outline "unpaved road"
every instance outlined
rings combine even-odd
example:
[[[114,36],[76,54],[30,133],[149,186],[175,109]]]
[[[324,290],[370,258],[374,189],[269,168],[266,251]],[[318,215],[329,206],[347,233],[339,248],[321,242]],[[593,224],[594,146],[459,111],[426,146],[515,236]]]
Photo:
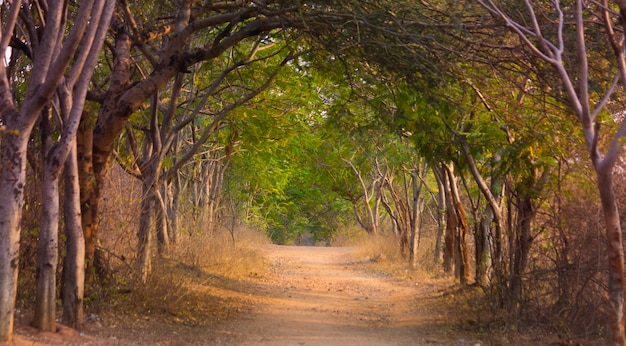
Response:
[[[415,283],[365,271],[355,262],[352,248],[275,246],[271,244],[264,249],[265,256],[271,261],[273,274],[267,285],[257,287],[256,295],[263,297],[250,311],[233,322],[221,326],[218,333],[229,337],[219,342],[223,344],[235,343],[241,345],[399,345],[458,344],[459,338],[448,338],[445,334],[445,320],[432,309],[432,300],[437,299],[437,290],[425,284]],[[459,342],[474,345],[479,341],[461,340]]]
[[[308,345],[340,346],[359,345],[487,345],[466,335],[447,323],[437,304],[445,286],[432,281],[417,282],[413,280],[395,278],[368,270],[353,248],[300,247],[267,245],[261,250],[271,265],[271,272],[249,282],[220,285],[207,283],[207,293],[222,298],[239,311],[214,325],[194,326],[167,323],[147,316],[126,322],[88,323],[83,334],[62,329],[62,333],[52,335],[37,333],[32,329],[20,329],[17,342],[11,345],[238,345]]]

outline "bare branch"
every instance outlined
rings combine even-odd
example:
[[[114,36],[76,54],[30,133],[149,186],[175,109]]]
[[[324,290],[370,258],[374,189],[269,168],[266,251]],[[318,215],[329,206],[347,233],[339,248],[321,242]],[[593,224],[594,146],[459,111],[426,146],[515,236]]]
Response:
[[[0,48],[0,52],[5,52],[7,49],[11,39],[13,36],[13,32],[16,25],[20,10],[21,6],[21,0],[16,0],[10,4],[10,9],[5,26],[3,27],[1,33]],[[6,4],[6,2],[3,3]]]

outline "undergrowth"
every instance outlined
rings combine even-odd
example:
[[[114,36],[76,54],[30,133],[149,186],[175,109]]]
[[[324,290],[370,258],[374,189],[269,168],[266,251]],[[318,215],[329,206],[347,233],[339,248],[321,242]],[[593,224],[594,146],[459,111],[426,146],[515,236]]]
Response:
[[[253,230],[242,228],[237,230],[235,240],[226,232],[204,233],[200,232],[187,234],[174,245],[166,255],[154,259],[151,274],[145,284],[136,281],[131,267],[123,267],[117,274],[118,289],[116,294],[97,308],[99,312],[106,315],[125,316],[130,320],[145,318],[161,319],[190,326],[211,324],[228,317],[244,308],[242,299],[237,298],[238,292],[245,291],[241,288],[250,280],[267,275],[267,266],[259,252],[259,246],[268,242],[264,236]],[[126,290],[121,282],[128,282],[129,286]]]
[[[434,239],[426,237],[419,248],[415,267],[409,264],[406,256],[401,253],[398,241],[392,234],[383,234],[376,236],[366,236],[354,229],[342,230],[339,236],[340,242],[332,245],[353,246],[358,248],[354,261],[364,266],[365,270],[372,271],[409,281],[419,285],[429,285],[436,293],[436,299],[430,302],[433,313],[444,315],[451,333],[455,335],[465,335],[476,340],[482,340],[485,345],[532,345],[543,344],[566,345],[599,345],[598,338],[590,338],[580,337],[567,328],[559,328],[566,320],[544,308],[529,305],[526,313],[522,315],[513,313],[503,305],[498,304],[489,288],[471,284],[462,286],[454,277],[454,273],[445,273],[441,263],[435,260],[434,251]]]

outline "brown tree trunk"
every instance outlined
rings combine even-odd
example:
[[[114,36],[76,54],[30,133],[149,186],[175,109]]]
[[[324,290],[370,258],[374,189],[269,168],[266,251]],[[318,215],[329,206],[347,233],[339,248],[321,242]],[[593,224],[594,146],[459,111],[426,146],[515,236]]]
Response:
[[[450,230],[453,234],[454,238],[452,244],[455,255],[455,274],[460,280],[461,284],[468,284],[470,277],[470,257],[467,242],[468,224],[467,226],[466,214],[461,202],[457,181],[451,166],[444,166],[448,178],[449,192],[448,198],[449,217],[454,219],[454,222],[448,223],[455,228]]]
[[[489,235],[492,234],[492,228],[491,226],[494,219],[493,210],[490,205],[487,205],[480,223],[476,225],[475,240],[475,244],[476,248],[475,252],[476,262],[476,275],[475,280],[476,284],[482,287],[486,286],[489,280],[488,272],[489,270],[490,262]]]
[[[79,180],[77,158],[76,142],[74,141],[70,152],[65,164],[64,177],[64,185],[65,189],[64,200],[64,212],[66,243],[66,252],[63,269],[63,281],[62,292],[63,314],[62,320],[65,325],[80,330],[82,326],[84,318],[83,302],[84,296],[85,266],[85,243],[81,224]]]
[[[165,254],[169,251],[170,247],[170,239],[168,231],[168,224],[166,218],[167,217],[165,201],[161,192],[158,187],[153,187],[153,194],[155,201],[154,208],[155,206],[156,228],[157,240],[157,244],[158,254],[161,256]]]
[[[36,293],[33,326],[41,331],[56,332],[56,278],[59,248],[58,239],[59,215],[59,176],[61,169],[61,163],[54,153],[52,145],[51,108],[42,112],[42,138],[44,157],[42,185],[42,203],[43,207],[37,252],[36,271]]]
[[[419,232],[421,212],[421,204],[420,198],[422,183],[418,183],[419,177],[419,171],[415,168],[411,173],[412,205],[411,203],[410,218],[410,232],[409,255],[409,264],[414,267],[417,265],[417,253],[419,245]]]
[[[86,275],[85,280],[89,282],[94,279],[94,271],[95,253],[97,244],[98,212],[98,199],[93,197],[99,194],[99,188],[96,183],[96,178],[93,169],[93,123],[95,120],[95,116],[84,112],[77,135],[77,149],[78,171],[80,187],[80,202],[81,226],[84,232],[85,250],[85,271]]]
[[[612,333],[611,338],[612,343],[616,345],[623,345],[626,341],[624,329],[624,256],[622,238],[622,233],[617,202],[614,190],[614,185],[612,171],[612,167],[607,167],[603,169],[597,169],[598,187],[605,219],[606,228],[607,250],[607,254],[609,267],[608,280],[608,293],[611,311],[609,318],[609,322]]]
[[[165,188],[172,190],[167,193],[166,207],[168,226],[169,236],[173,244],[177,244],[179,237],[178,214],[178,208],[181,185],[180,180],[180,175],[177,173],[175,173],[170,182]]]
[[[517,202],[517,226],[515,232],[514,242],[512,251],[514,256],[509,288],[512,303],[516,305],[522,299],[522,276],[527,267],[530,250],[533,240],[531,233],[531,228],[534,217],[534,209],[532,205],[531,197],[527,196],[520,196]]]
[[[0,233],[0,277],[0,306],[0,341],[11,341],[13,337],[14,310],[17,288],[19,257],[20,223],[22,215],[24,186],[25,182],[26,150],[30,131],[26,131],[21,127],[7,126],[7,135],[3,136],[1,145],[2,157],[0,172]],[[16,132],[12,133],[13,128]]]
[[[142,194],[143,198],[141,202],[141,210],[140,215],[138,236],[137,255],[137,268],[141,282],[145,283],[151,270],[153,237],[155,204],[155,198],[152,193],[151,187],[145,180],[142,185]]]
[[[458,220],[457,224],[458,226],[458,241],[460,258],[459,259],[460,268],[459,272],[460,282],[462,284],[469,284],[471,277],[471,272],[470,255],[468,243],[467,239],[468,235],[468,226],[465,211],[461,203],[456,202],[456,216]]]
[[[450,177],[447,172],[445,164],[441,163],[434,170],[443,192],[445,211],[445,225],[444,240],[443,263],[443,268],[446,273],[450,273],[455,260],[456,226],[457,219],[450,185]]]
[[[435,245],[434,257],[433,259],[436,264],[442,263],[444,250],[443,247],[443,238],[445,227],[445,215],[446,211],[445,204],[445,188],[440,176],[436,167],[434,167],[433,172],[436,178],[438,189],[436,205],[437,209],[436,222],[437,220],[437,229]]]
[[[489,270],[492,265],[491,247],[490,240],[495,238],[497,225],[494,210],[491,204],[487,204],[483,215],[479,223],[475,228],[475,248],[476,274],[475,281],[477,285],[484,287],[488,284],[489,278]],[[490,190],[497,204],[500,204],[503,188],[503,183],[500,177],[492,173]],[[492,161],[495,166],[501,159],[497,153]]]

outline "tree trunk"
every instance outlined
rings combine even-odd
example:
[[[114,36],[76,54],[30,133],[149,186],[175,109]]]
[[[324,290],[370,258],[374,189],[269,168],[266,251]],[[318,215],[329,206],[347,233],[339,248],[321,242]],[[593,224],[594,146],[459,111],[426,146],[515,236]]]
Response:
[[[152,187],[155,202],[154,206],[155,208],[156,224],[156,228],[158,251],[159,255],[164,255],[169,251],[170,247],[170,240],[168,232],[168,227],[166,219],[166,208],[164,199],[159,188],[155,186]]]
[[[30,131],[25,131],[24,128],[7,125],[7,131],[1,141],[0,184],[0,233],[0,284],[0,333],[0,341],[11,341],[13,336],[14,310],[17,288],[19,256],[20,223],[22,215],[24,186],[25,182],[26,150]]]
[[[489,278],[488,274],[489,270],[491,257],[490,252],[489,239],[489,235],[492,234],[492,229],[491,225],[494,220],[494,215],[493,210],[489,204],[485,208],[484,213],[479,225],[476,226],[475,243],[476,251],[475,249],[476,257],[476,274],[475,281],[477,285],[484,287],[488,284]]]
[[[141,202],[141,208],[138,235],[137,258],[137,265],[140,281],[145,283],[151,270],[153,235],[155,203],[155,198],[152,192],[152,188],[148,182],[142,181],[142,196],[144,196]]]
[[[398,238],[401,253],[412,263],[411,253],[412,249],[411,243],[413,239],[417,240],[417,238],[413,238],[411,233],[412,227],[412,216],[410,212],[410,207],[405,199],[403,199],[397,191],[393,183],[393,180],[391,176],[385,175],[378,194],[384,208],[392,220],[394,229],[394,233]],[[386,187],[393,201],[393,207],[389,201],[387,195],[382,189]],[[405,186],[405,190],[408,194],[409,187]]]
[[[78,164],[77,159],[76,141],[74,141],[70,152],[65,164],[64,177],[65,190],[64,199],[64,212],[66,243],[66,252],[63,269],[63,281],[62,292],[63,314],[62,320],[65,325],[80,330],[84,319],[83,305],[84,293],[85,269],[85,243],[81,223]]]
[[[417,255],[419,236],[419,229],[421,212],[420,205],[420,200],[421,184],[422,183],[418,184],[418,170],[413,170],[411,173],[412,201],[410,229],[409,258],[409,262],[411,266],[415,267],[417,264]]]
[[[171,193],[166,194],[168,198],[167,203],[167,218],[169,222],[168,229],[170,233],[169,234],[172,243],[177,243],[179,238],[178,212],[179,200],[181,186],[179,173],[175,173],[170,183]]]
[[[435,246],[434,257],[434,263],[438,264],[443,262],[443,237],[445,226],[445,215],[446,211],[445,206],[445,188],[444,184],[441,180],[440,173],[439,174],[436,165],[433,169],[434,174],[436,178],[438,189],[436,206],[437,210],[436,212],[437,230]]]
[[[626,341],[624,329],[624,256],[622,238],[622,233],[617,202],[614,190],[614,185],[612,173],[612,166],[601,169],[596,169],[598,181],[598,187],[605,219],[606,226],[607,254],[609,267],[608,280],[608,293],[611,311],[609,317],[609,322],[612,333],[611,337],[612,341],[615,345],[623,345]]]
[[[527,196],[522,196],[518,198],[517,209],[517,228],[515,232],[514,247],[513,251],[514,257],[513,269],[511,273],[509,288],[512,303],[516,304],[522,299],[522,276],[527,267],[529,254],[533,239],[531,232],[531,228],[534,217],[534,212],[531,197]]]
[[[45,25],[33,29],[41,30],[41,40],[36,44],[31,42],[34,56],[32,68],[28,70],[28,87],[23,100],[15,102],[4,64],[0,69],[0,114],[7,129],[2,139],[0,161],[0,244],[0,319],[0,342],[12,340],[13,316],[16,292],[19,251],[20,224],[22,213],[27,149],[29,138],[36,121],[59,87],[72,89],[76,82],[87,84],[96,63],[115,3],[111,1],[82,1],[67,36],[67,4],[63,2],[50,2],[45,12]],[[57,292],[52,287],[52,271],[56,271],[58,247],[55,237],[59,226],[50,224],[51,230],[44,229],[49,218],[58,218],[58,172],[51,170],[65,162],[67,146],[73,139],[79,119],[72,117],[65,122],[63,132],[63,146],[58,156],[48,162],[44,170],[49,174],[44,191],[44,202],[54,204],[56,198],[56,212],[50,208],[42,217],[44,224],[40,231],[43,238],[41,249],[47,253],[38,260],[38,275],[43,278],[37,282],[38,308],[55,304],[57,299],[48,300]],[[9,7],[0,42],[0,51],[6,50],[21,8],[28,9],[18,1]],[[87,85],[76,88],[76,114],[80,117]],[[52,324],[46,319],[36,319],[35,324]],[[72,62],[76,63],[62,80]],[[19,113],[14,109],[18,102],[21,106]],[[76,55],[79,45],[83,49]],[[57,193],[56,197],[52,196],[53,191]]]
[[[452,197],[450,177],[447,172],[445,165],[446,164],[440,163],[435,171],[438,181],[440,181],[445,207],[445,224],[444,241],[443,264],[444,271],[449,274],[452,270],[452,267],[455,260],[455,234],[457,218],[454,209],[454,204]]]
[[[51,110],[42,111],[42,137],[44,156],[42,187],[42,214],[37,252],[36,273],[36,293],[33,326],[41,331],[56,332],[56,277],[58,260],[59,194],[59,176],[61,169],[61,164],[54,152],[52,145]]]
[[[84,232],[85,250],[85,264],[86,282],[92,281],[95,277],[95,254],[97,243],[97,232],[99,221],[99,217],[97,212],[99,199],[94,197],[99,194],[100,188],[96,182],[96,178],[93,167],[93,128],[94,116],[85,112],[81,121],[77,135],[77,149],[78,169],[80,188],[80,202],[81,226]]]
[[[467,236],[468,228],[465,211],[461,203],[457,182],[452,167],[445,165],[443,166],[448,177],[448,184],[449,190],[447,200],[447,205],[449,210],[448,217],[454,219],[454,222],[449,221],[451,235],[454,237],[451,242],[455,256],[455,273],[462,284],[468,283],[470,278],[470,267],[469,254],[467,242]]]
[[[471,278],[471,269],[469,249],[468,242],[468,226],[465,212],[462,204],[457,202],[455,210],[456,210],[456,215],[458,219],[457,226],[458,224],[458,236],[459,252],[460,256],[459,261],[460,271],[459,269],[460,284],[468,284]]]
[[[411,202],[409,206],[410,230],[409,253],[409,261],[412,266],[417,266],[417,253],[419,246],[420,237],[421,215],[424,205],[424,201],[421,197],[421,194],[424,183],[420,178],[420,168],[416,168],[411,171]],[[409,194],[407,191],[407,199]]]
[[[494,239],[496,235],[496,229],[498,226],[494,210],[492,205],[488,203],[479,224],[476,227],[475,237],[476,259],[476,274],[475,281],[477,285],[484,287],[488,284],[489,278],[489,269],[492,265],[490,239]],[[490,190],[495,202],[500,205],[503,191],[503,185],[502,178],[492,172],[490,185]],[[494,166],[502,160],[500,156],[497,152],[491,162]]]

